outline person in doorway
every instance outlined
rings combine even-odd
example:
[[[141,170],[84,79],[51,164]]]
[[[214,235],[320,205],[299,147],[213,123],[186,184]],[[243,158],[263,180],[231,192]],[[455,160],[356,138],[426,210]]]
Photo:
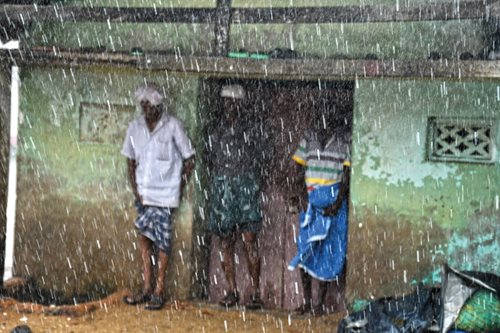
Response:
[[[260,149],[261,135],[256,119],[249,116],[252,110],[244,107],[245,93],[241,85],[223,86],[221,93],[222,101],[222,114],[210,132],[208,140],[209,145],[208,150],[212,178],[211,191],[209,229],[212,233],[220,237],[222,250],[221,263],[228,287],[225,297],[220,302],[221,306],[230,307],[239,304],[239,295],[236,283],[235,270],[235,243],[240,234],[244,245],[244,252],[247,260],[252,292],[250,299],[245,306],[249,309],[259,309],[263,307],[259,292],[260,269],[260,261],[257,244],[257,235],[261,228],[261,177],[259,157],[262,153]]]
[[[304,194],[308,198],[295,198],[294,202],[307,202],[307,208],[301,212],[299,219],[300,232],[297,241],[298,253],[291,261],[288,268],[292,270],[299,266],[301,270],[301,276],[303,288],[303,304],[295,311],[300,314],[311,313],[315,315],[320,315],[324,313],[324,303],[329,281],[338,281],[342,274],[345,266],[347,241],[347,218],[350,164],[349,141],[347,131],[340,126],[334,126],[330,127],[323,114],[308,131],[306,130],[297,150],[292,157],[298,166],[303,170],[302,174],[305,179],[305,189]],[[317,303],[313,305],[311,285],[313,278],[319,280],[318,299]]]
[[[142,110],[142,114],[129,124],[123,147],[121,152],[127,159],[128,176],[135,200],[138,213],[135,225],[140,234],[139,239],[139,246],[142,260],[143,286],[142,291],[124,298],[124,302],[131,305],[146,303],[145,308],[149,310],[157,310],[162,308],[164,303],[164,288],[166,271],[168,260],[171,250],[172,226],[172,215],[174,210],[179,204],[182,190],[194,166],[194,151],[180,121],[166,112],[162,94],[154,85],[148,84],[137,89],[135,97]],[[156,282],[153,290],[153,262],[157,263]],[[157,255],[156,261],[152,253]]]

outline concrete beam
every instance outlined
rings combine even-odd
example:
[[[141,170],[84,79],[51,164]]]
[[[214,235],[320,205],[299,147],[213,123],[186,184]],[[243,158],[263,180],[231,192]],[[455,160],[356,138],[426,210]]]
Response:
[[[383,22],[418,21],[477,19],[487,19],[493,15],[498,16],[498,0],[465,0],[412,6],[396,5],[337,6],[331,7],[253,8],[231,8],[231,23],[322,23],[341,22],[350,23]],[[0,21],[25,25],[30,21],[39,21],[80,22],[84,21],[101,22],[129,22],[134,23],[145,22],[202,23],[216,23],[219,8],[131,8],[109,7],[87,7],[65,6],[58,4],[47,6],[25,5],[0,5]]]
[[[34,48],[30,50],[14,51],[0,51],[0,61],[14,62],[21,66],[92,66],[130,67],[143,70],[160,71],[200,77],[263,78],[276,79],[311,80],[323,79],[325,80],[354,79],[366,77],[377,78],[415,78],[430,79],[437,78],[460,79],[500,78],[500,61],[487,61],[471,60],[467,61],[444,59],[432,61],[428,60],[370,60],[326,59],[274,59],[266,60],[236,59],[221,57],[181,57],[174,55],[151,54],[144,56],[132,56],[126,53],[90,52],[82,52],[52,48]]]

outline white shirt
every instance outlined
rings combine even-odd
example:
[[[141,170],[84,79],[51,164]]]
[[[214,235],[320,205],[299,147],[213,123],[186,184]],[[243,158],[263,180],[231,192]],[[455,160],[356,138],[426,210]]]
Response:
[[[143,200],[144,205],[163,207],[178,207],[180,199],[180,186],[183,160],[191,157],[194,153],[191,142],[185,133],[182,123],[177,119],[164,113],[152,133],[148,128],[143,115],[130,122],[121,153],[128,158],[136,161],[136,177],[137,189]]]

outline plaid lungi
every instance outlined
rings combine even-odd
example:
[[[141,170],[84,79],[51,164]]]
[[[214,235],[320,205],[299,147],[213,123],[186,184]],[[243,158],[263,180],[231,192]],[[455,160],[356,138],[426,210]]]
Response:
[[[138,212],[138,216],[135,222],[135,226],[142,235],[150,239],[156,247],[168,254],[171,254],[171,246],[172,230],[171,217],[172,209],[167,207],[144,206],[136,203],[136,207]]]

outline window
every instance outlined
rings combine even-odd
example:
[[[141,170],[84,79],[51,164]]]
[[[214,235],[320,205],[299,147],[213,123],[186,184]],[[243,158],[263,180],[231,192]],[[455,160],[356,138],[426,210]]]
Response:
[[[125,136],[128,124],[132,120],[134,116],[135,107],[128,105],[90,103],[82,102],[80,105],[80,141],[92,143],[117,144],[121,144]]]
[[[494,158],[495,144],[494,140],[495,136],[495,130],[494,121],[490,119],[454,118],[436,117],[430,117],[429,122],[428,158],[432,161],[442,161],[447,162],[451,161],[460,162],[485,163],[492,163]]]

